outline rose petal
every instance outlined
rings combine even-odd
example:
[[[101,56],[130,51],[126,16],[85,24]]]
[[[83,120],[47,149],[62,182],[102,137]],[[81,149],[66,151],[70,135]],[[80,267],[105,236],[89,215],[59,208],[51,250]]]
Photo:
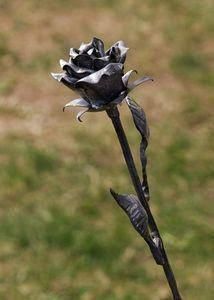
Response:
[[[123,65],[121,64],[111,63],[102,69],[86,77],[79,80],[76,84],[76,88],[80,88],[84,91],[87,98],[92,102],[97,100],[103,102],[107,103],[117,98],[120,93],[125,89],[122,79],[123,73]]]
[[[63,77],[65,74],[63,73],[51,73],[51,76],[56,80],[60,82]]]
[[[65,85],[71,89],[75,89],[75,84],[78,80],[78,79],[67,75],[66,73],[51,73],[52,77],[58,81],[61,82]]]
[[[77,66],[82,68],[93,69],[93,58],[87,54],[80,54],[78,55],[74,58],[72,60],[73,63]]]
[[[125,47],[125,45],[123,41],[118,41],[113,45],[106,51],[106,55],[110,55],[111,59],[110,58],[111,62],[116,61],[114,62],[124,63],[126,58],[126,52],[127,52],[129,48]]]
[[[92,45],[92,41],[89,43],[81,43],[80,47],[79,48],[79,53],[82,54],[86,53],[87,51],[93,47]]]
[[[94,46],[98,51],[101,57],[102,55],[102,57],[105,56],[104,45],[104,44],[102,40],[95,37],[94,37],[92,41],[93,48]]]
[[[123,75],[123,65],[119,63],[110,63],[104,68],[78,81],[78,85],[80,85],[83,83],[93,84],[97,84],[103,76],[109,77],[115,74]],[[122,82],[122,79],[121,80]]]
[[[60,62],[61,68],[64,70],[73,77],[76,78],[80,79],[89,75],[93,73],[95,71],[84,68],[82,68],[78,67],[71,62],[72,63],[69,63],[61,59]]]
[[[90,41],[92,42],[86,43],[82,43],[79,48],[79,54],[84,54],[88,53],[90,56],[93,53],[96,57],[100,57],[105,56],[104,48],[104,44],[103,44],[102,40],[99,39],[95,37]]]
[[[112,47],[109,55],[110,59],[109,58],[110,62],[112,62],[119,63],[120,59],[120,49],[118,47],[114,46],[115,47]]]
[[[69,57],[70,55],[73,59],[74,58],[79,54],[79,50],[75,48],[70,48]]]
[[[118,46],[118,43],[121,41],[119,41],[117,42],[110,47],[105,53],[107,55],[109,55],[113,47]]]
[[[125,45],[123,41],[118,41],[116,44],[120,50],[120,58],[119,62],[122,63],[124,63],[126,58],[126,54],[129,49],[130,48],[125,47]]]
[[[96,51],[96,49],[92,48],[91,49],[87,51],[87,53],[89,56],[94,55],[95,55]]]
[[[63,78],[61,80],[62,83],[71,89],[75,89],[75,85],[78,79],[74,78],[71,77],[65,74]]]

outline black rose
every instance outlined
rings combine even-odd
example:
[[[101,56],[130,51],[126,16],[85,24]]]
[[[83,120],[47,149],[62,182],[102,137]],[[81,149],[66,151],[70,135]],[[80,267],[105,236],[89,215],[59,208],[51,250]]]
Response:
[[[122,101],[133,88],[146,81],[152,79],[149,77],[143,77],[131,83],[128,82],[133,69],[124,74],[124,65],[127,49],[122,41],[119,41],[113,45],[106,52],[104,49],[104,45],[103,41],[97,38],[93,38],[91,42],[87,44],[82,43],[79,49],[71,48],[70,51],[70,58],[68,62],[60,59],[60,64],[64,72],[57,74],[52,72],[52,76],[57,80],[73,90],[78,92],[81,96],[81,98],[73,100],[65,105],[64,109],[71,106],[84,107],[84,111],[81,111],[77,116],[78,120],[81,121],[81,116],[87,111],[99,111],[107,109],[111,105],[116,105]]]

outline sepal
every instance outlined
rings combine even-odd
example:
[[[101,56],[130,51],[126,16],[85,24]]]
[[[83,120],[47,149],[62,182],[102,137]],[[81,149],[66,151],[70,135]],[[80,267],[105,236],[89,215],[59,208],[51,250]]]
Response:
[[[133,82],[129,83],[128,86],[129,91],[133,90],[134,88],[143,83],[149,81],[154,81],[153,78],[145,76],[143,77],[142,77],[138,79]]]
[[[69,102],[63,107],[63,111],[65,111],[66,108],[71,107],[81,107],[90,108],[90,104],[85,100],[81,98],[79,98],[74,100],[73,100]]]

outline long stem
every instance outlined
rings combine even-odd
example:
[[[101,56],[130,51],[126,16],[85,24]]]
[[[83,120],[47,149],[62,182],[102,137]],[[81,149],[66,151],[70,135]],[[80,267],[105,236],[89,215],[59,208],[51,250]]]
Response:
[[[138,197],[146,211],[148,215],[150,229],[153,235],[158,238],[161,244],[161,250],[164,261],[163,268],[174,299],[175,300],[180,300],[182,299],[179,293],[176,281],[168,259],[159,231],[153,216],[150,209],[149,205],[144,195],[141,184],[133,158],[128,141],[121,122],[118,109],[116,106],[111,108],[106,111],[112,122],[115,130],[121,146],[123,153],[129,172],[133,184]]]

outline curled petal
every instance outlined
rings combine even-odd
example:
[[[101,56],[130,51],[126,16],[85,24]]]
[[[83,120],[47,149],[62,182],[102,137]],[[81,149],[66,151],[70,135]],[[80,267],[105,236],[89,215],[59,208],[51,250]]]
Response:
[[[126,58],[126,54],[129,49],[130,48],[125,47],[125,45],[123,41],[119,41],[116,43],[120,50],[120,61],[118,62],[123,63],[124,63]]]
[[[125,47],[125,45],[123,41],[119,41],[112,45],[112,47],[106,51],[106,55],[109,55],[110,57],[112,62],[118,62],[124,64],[126,57],[126,52],[127,52],[129,48]]]
[[[91,49],[87,51],[87,54],[91,56],[92,55],[96,56],[97,52],[97,50],[93,48],[91,48]]]
[[[63,107],[63,111],[66,111],[64,110],[68,107],[86,107],[88,109],[90,106],[90,104],[85,100],[81,98],[80,98],[73,100],[68,103]]]
[[[92,45],[97,49],[101,57],[102,55],[102,57],[105,56],[104,45],[104,44],[102,40],[95,37],[94,37],[92,41]]]
[[[128,87],[126,86],[128,86],[128,81],[132,73],[135,72],[137,75],[137,71],[135,70],[131,70],[127,72],[122,78],[124,86]]]
[[[70,48],[69,56],[73,58],[74,58],[79,54],[79,50],[75,48]]]
[[[82,43],[79,48],[79,53],[81,54],[85,53],[93,47],[92,44],[92,40],[91,42],[87,44],[88,43]]]
[[[64,73],[51,73],[51,76],[56,80],[60,82],[64,75]]]
[[[66,73],[51,73],[52,77],[56,80],[63,83],[65,85],[71,89],[75,89],[75,83],[76,83],[78,79],[72,77],[67,75]]]
[[[91,40],[91,42],[87,44],[83,43],[81,45],[79,49],[79,53],[82,54],[94,55],[97,57],[100,57],[105,56],[104,45],[103,41],[95,37]]]
[[[145,76],[143,77],[142,77],[138,79],[133,82],[128,84],[127,89],[128,87],[129,91],[133,90],[134,88],[143,83],[152,80],[150,81],[154,81],[153,78]]]
[[[87,111],[89,111],[88,107],[87,109],[84,110],[79,112],[76,117],[79,122],[83,122],[81,118]]]
[[[120,40],[116,42],[115,45],[119,47],[125,47],[125,45],[124,41]]]
[[[106,55],[109,55],[111,51],[112,48],[115,47],[125,47],[125,46],[124,42],[120,40],[121,41],[118,41],[114,44],[106,51]]]
[[[110,58],[110,62],[113,62],[118,63],[120,60],[120,49],[118,47],[114,46],[113,48],[112,46],[109,56]]]
[[[75,85],[77,81],[77,79],[75,78],[73,78],[65,74],[61,80],[62,83],[71,89],[75,89]]]
[[[89,75],[95,71],[86,68],[82,68],[78,67],[73,63],[72,62],[70,63],[67,62],[62,59],[60,61],[61,68],[67,72],[70,75],[75,78],[81,79],[82,78]]]
[[[64,68],[64,66],[68,64],[65,60],[61,59],[60,58],[59,63],[62,69]]]
[[[67,107],[84,107],[85,109],[79,112],[76,117],[79,122],[83,122],[82,121],[81,117],[88,111],[90,111],[91,106],[90,105],[87,101],[81,98],[73,100],[72,101],[66,104],[63,108],[63,113]]]

